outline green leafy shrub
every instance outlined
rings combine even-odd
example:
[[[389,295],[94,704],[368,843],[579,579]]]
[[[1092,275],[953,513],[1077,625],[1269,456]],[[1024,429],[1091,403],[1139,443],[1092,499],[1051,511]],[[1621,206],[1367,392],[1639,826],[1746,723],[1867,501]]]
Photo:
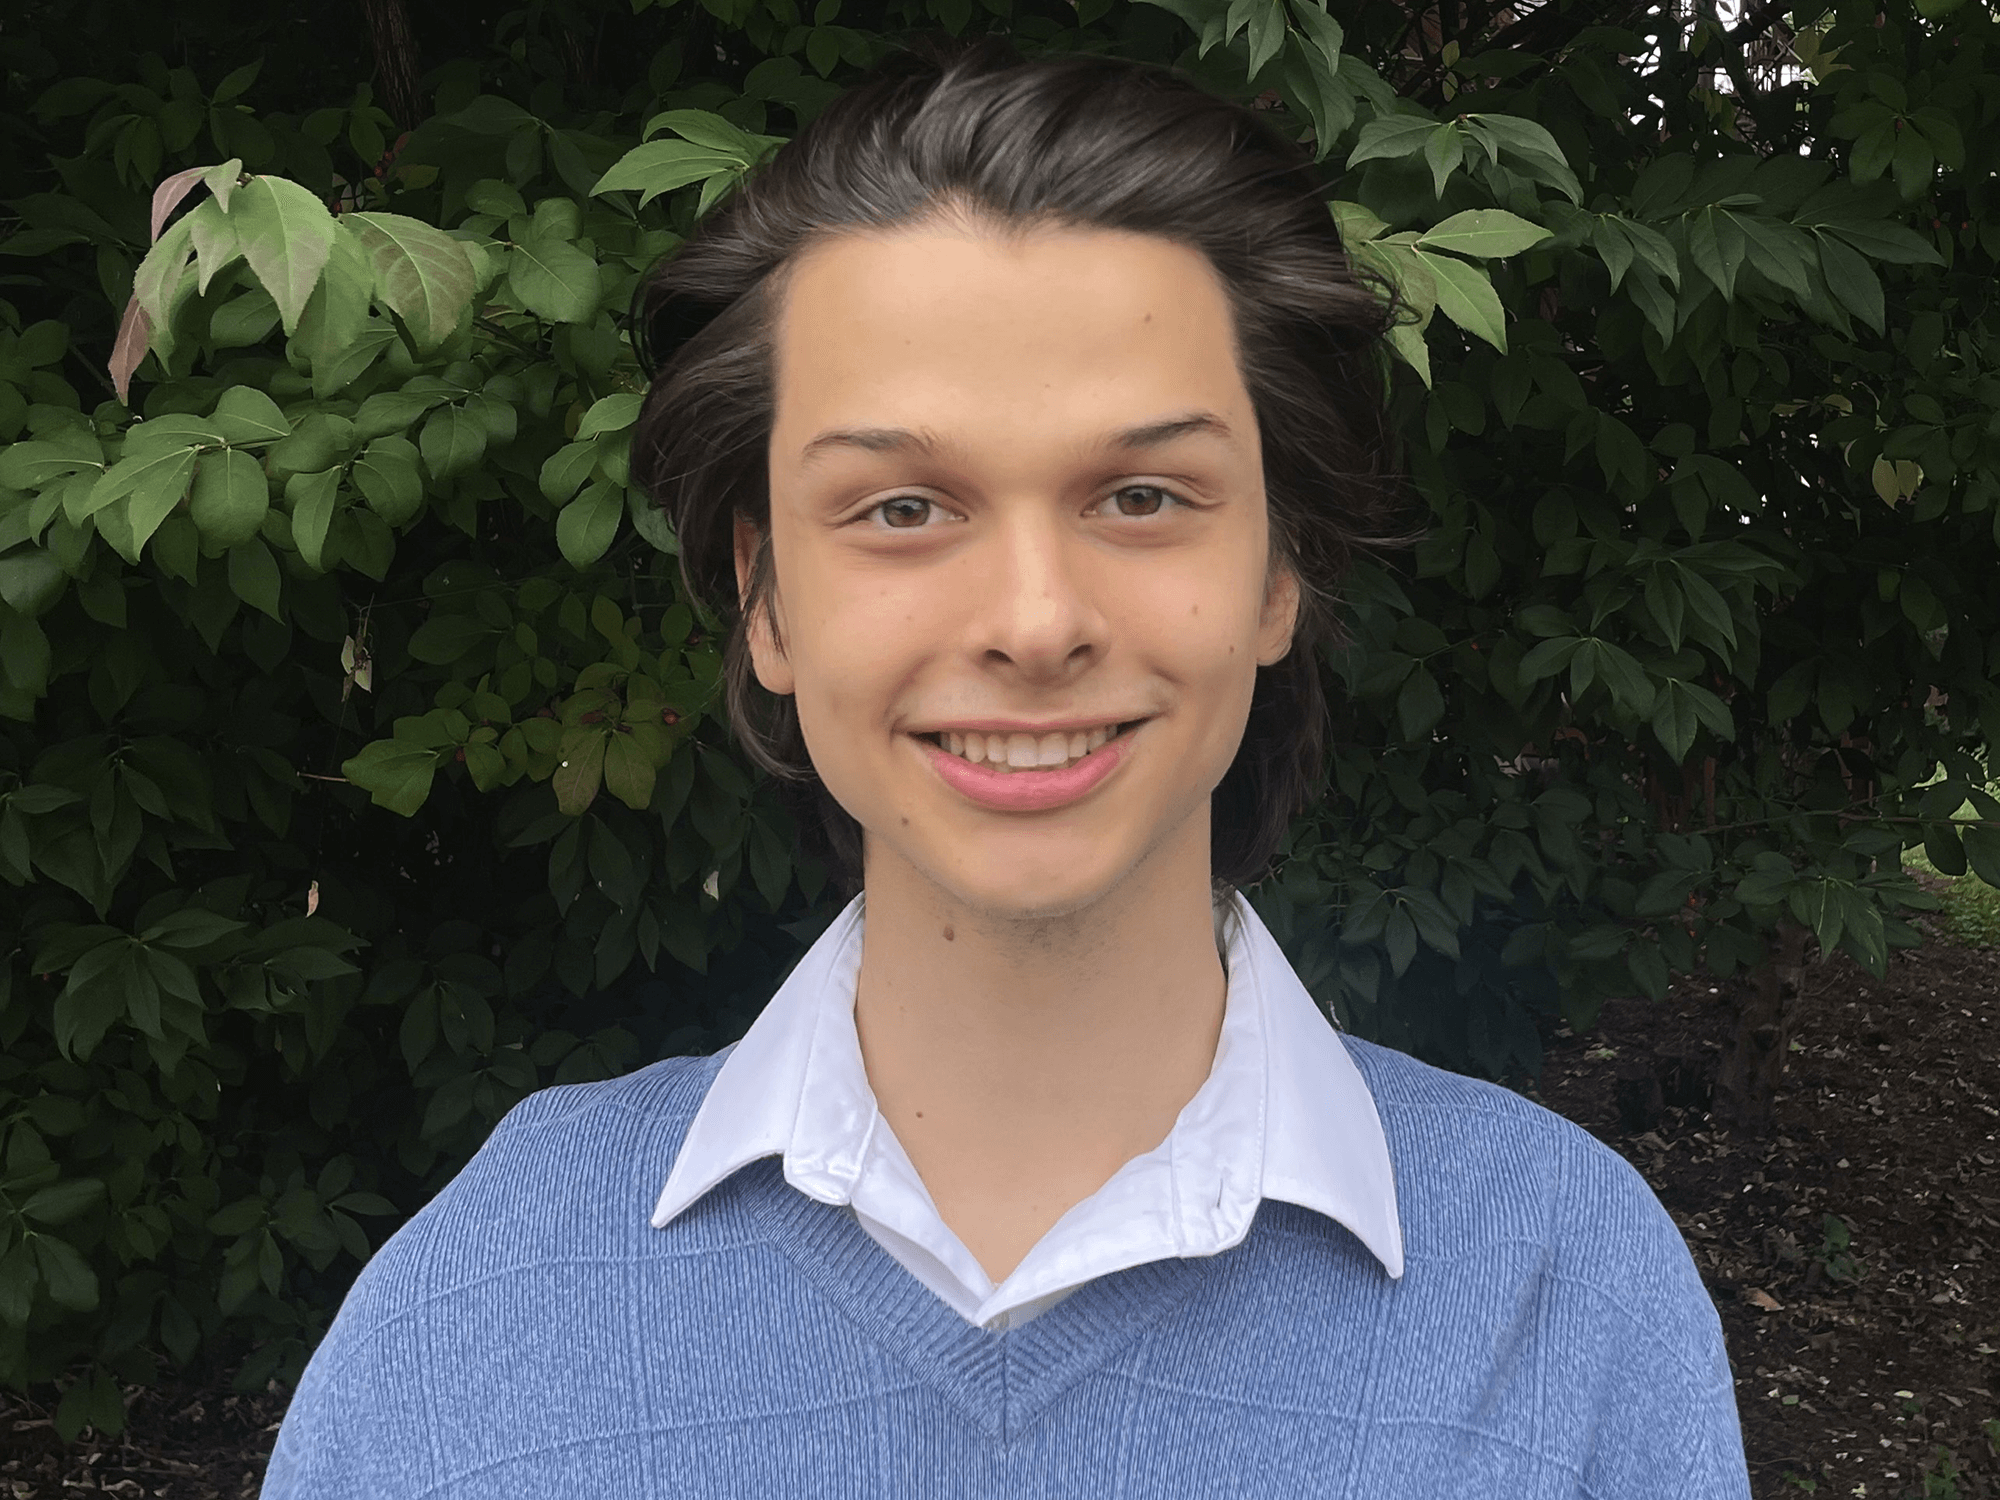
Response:
[[[1024,49],[1092,48],[1169,61],[1266,110],[1324,160],[1352,253],[1411,309],[1393,341],[1394,403],[1431,533],[1409,560],[1359,570],[1346,600],[1352,638],[1326,662],[1340,724],[1327,799],[1296,826],[1284,868],[1252,893],[1315,991],[1346,1025],[1446,1064],[1503,1076],[1533,1073],[1544,1021],[1587,1026],[1603,996],[1759,963],[1784,922],[1880,970],[1922,897],[1894,857],[1916,830],[1940,868],[2000,881],[2000,816],[1976,757],[2000,716],[1991,678],[2000,380],[1993,368],[1992,19],[1975,7],[1938,22],[1849,3],[1809,21],[1819,76],[1721,100],[1708,70],[1742,66],[1743,38],[1654,9],[1615,29],[1554,9],[1433,39],[1392,6],[1032,0],[639,4],[512,13],[492,50],[433,70],[424,120],[396,122],[355,79],[266,26],[263,74],[226,23],[152,17],[210,69],[147,59],[104,79],[88,38],[45,25],[7,63],[30,103],[13,165],[0,371],[0,1378],[19,1387],[73,1373],[58,1426],[118,1426],[117,1384],[202,1355],[237,1357],[245,1385],[294,1374],[369,1248],[452,1173],[517,1098],[736,1036],[830,904],[770,786],[748,770],[718,725],[716,625],[679,592],[672,535],[627,484],[639,379],[623,314],[638,276],[771,148],[911,29],[1007,30]]]

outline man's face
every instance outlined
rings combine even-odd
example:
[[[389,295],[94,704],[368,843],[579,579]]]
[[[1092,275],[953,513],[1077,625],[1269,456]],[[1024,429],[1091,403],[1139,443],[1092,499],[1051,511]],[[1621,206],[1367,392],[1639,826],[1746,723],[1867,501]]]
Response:
[[[775,420],[768,450],[776,638],[753,624],[754,665],[768,690],[793,695],[813,765],[833,795],[863,826],[869,883],[899,861],[968,909],[1016,917],[1061,916],[1089,906],[1162,852],[1206,866],[1208,800],[1241,742],[1256,670],[1287,651],[1297,598],[1289,572],[1271,572],[1258,426],[1237,366],[1226,293],[1200,253],[1152,236],[1042,229],[1020,238],[949,223],[824,240],[793,262],[775,331]],[[740,572],[758,539],[743,525],[737,537]]]

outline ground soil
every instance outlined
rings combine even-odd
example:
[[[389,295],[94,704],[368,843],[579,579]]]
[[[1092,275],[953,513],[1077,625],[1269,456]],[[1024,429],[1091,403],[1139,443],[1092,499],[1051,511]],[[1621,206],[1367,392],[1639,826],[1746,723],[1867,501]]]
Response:
[[[1704,983],[1681,986],[1666,1003],[1613,1001],[1589,1035],[1555,1037],[1537,1097],[1605,1140],[1642,1171],[1684,1232],[1724,1322],[1756,1500],[1789,1500],[1804,1493],[1883,1500],[2000,1500],[2000,1109],[2000,954],[1933,941],[1895,957],[1883,982],[1841,957],[1812,966],[1802,995],[1774,1132],[1758,1140],[1718,1128],[1706,1112],[1716,1059],[1729,1025],[1729,996]],[[61,1446],[45,1409],[0,1392],[0,1500],[42,1500],[96,1491],[141,1500],[209,1500],[253,1496],[285,1402],[279,1392],[239,1397],[223,1382],[131,1393],[126,1434]]]
[[[1758,1140],[1718,1128],[1705,1112],[1717,1057],[1730,1024],[1729,996],[1705,983],[1681,986],[1664,1007],[1637,1000],[1612,1002],[1590,1035],[1557,1039],[1541,1083],[1542,1102],[1594,1132],[1639,1168],[1682,1228],[1720,1313],[1733,1366],[1755,1500],[1821,1495],[1968,1500],[2000,1496],[2000,1193],[2000,953],[1947,943],[1932,931],[1924,947],[1895,955],[1882,982],[1842,955],[1810,966],[1802,989],[1774,1131]]]

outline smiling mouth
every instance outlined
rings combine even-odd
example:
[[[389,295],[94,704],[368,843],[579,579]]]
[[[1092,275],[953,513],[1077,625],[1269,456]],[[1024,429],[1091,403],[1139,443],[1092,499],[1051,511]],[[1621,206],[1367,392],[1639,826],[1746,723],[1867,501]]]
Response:
[[[1073,766],[1109,742],[1136,728],[1143,720],[1133,720],[1081,730],[1040,734],[945,731],[919,734],[917,738],[963,760],[1003,773],[1063,770]]]

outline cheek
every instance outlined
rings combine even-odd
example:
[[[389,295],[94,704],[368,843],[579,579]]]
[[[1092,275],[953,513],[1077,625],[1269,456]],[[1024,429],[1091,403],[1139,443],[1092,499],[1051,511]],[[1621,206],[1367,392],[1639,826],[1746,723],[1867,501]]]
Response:
[[[875,584],[853,578],[816,577],[812,569],[800,569],[788,611],[788,654],[796,669],[795,705],[815,764],[834,764],[853,759],[891,717],[901,686],[908,681],[918,654],[914,646],[922,637],[914,601]]]

